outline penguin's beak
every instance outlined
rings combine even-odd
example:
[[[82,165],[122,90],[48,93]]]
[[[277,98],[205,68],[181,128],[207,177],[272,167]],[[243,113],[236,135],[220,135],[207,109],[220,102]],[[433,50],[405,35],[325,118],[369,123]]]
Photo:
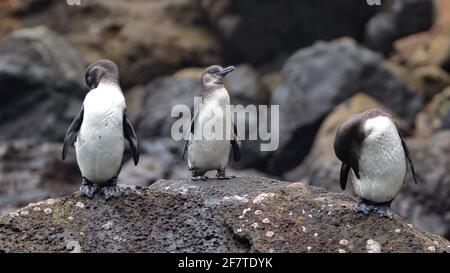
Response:
[[[233,71],[236,69],[234,66],[231,66],[227,67],[223,69],[218,73],[216,74],[223,76],[224,76]]]

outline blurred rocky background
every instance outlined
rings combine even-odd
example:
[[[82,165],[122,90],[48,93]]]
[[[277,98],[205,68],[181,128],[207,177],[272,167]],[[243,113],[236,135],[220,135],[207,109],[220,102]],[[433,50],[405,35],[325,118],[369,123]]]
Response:
[[[171,106],[178,104],[192,105],[194,96],[199,92],[199,76],[204,67],[212,64],[237,65],[239,69],[228,77],[227,84],[234,104],[280,105],[280,148],[274,152],[259,152],[259,142],[244,141],[242,162],[233,163],[231,172],[241,176],[255,175],[302,182],[340,193],[338,180],[340,164],[334,155],[332,145],[337,126],[349,115],[375,107],[384,108],[396,117],[409,145],[421,183],[414,184],[409,174],[403,191],[394,203],[394,211],[416,226],[450,239],[450,0],[382,0],[382,6],[369,6],[365,0],[285,0],[281,1],[263,0],[81,0],[81,5],[69,5],[64,0],[0,0],[0,213],[52,196],[61,196],[77,190],[81,179],[72,149],[68,161],[61,161],[61,144],[66,130],[79,109],[87,88],[84,83],[84,70],[87,65],[101,58],[109,58],[118,64],[129,113],[140,140],[142,157],[139,165],[134,167],[127,152],[120,179],[120,183],[148,186],[160,178],[173,179],[186,178],[188,174],[186,163],[181,161],[182,142],[171,140]]]

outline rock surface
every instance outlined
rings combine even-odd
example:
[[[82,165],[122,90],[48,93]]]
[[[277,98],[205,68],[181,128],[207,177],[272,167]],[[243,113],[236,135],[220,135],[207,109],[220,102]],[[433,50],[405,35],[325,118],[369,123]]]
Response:
[[[200,82],[199,78],[189,77],[180,78],[167,76],[158,78],[152,81],[144,87],[144,93],[141,101],[139,114],[135,120],[136,128],[139,134],[144,137],[161,136],[169,137],[171,134],[171,126],[176,119],[171,117],[172,108],[177,105],[185,105],[193,109],[194,101],[194,97],[199,95],[200,91]]]
[[[450,130],[443,130],[425,138],[412,138],[407,140],[416,170],[419,175],[421,183],[414,184],[411,174],[408,174],[405,186],[398,198],[393,204],[393,209],[400,215],[415,225],[431,232],[447,236],[448,239],[450,234],[450,155]]]
[[[382,219],[372,215],[368,217],[351,212],[355,201],[347,195],[329,193],[321,189],[307,186],[301,183],[289,183],[266,178],[250,177],[224,181],[211,180],[204,182],[195,182],[180,180],[160,180],[148,188],[122,186],[123,197],[106,202],[97,196],[93,199],[81,199],[77,193],[61,198],[50,199],[35,203],[0,218],[0,252],[225,252],[446,252],[450,251],[450,242],[438,236],[421,231],[409,225],[396,215],[393,220]]]
[[[413,72],[414,77],[418,79],[422,85],[421,91],[422,89],[424,93],[424,97],[425,101],[429,101],[434,96],[442,91],[446,87],[450,85],[450,76],[447,72],[440,68],[435,66],[424,66],[416,69]]]
[[[27,141],[13,141],[5,144],[0,144],[0,215],[11,209],[23,206],[31,202],[38,201],[51,196],[69,194],[78,188],[81,180],[73,152],[64,162],[60,160],[62,145],[53,143],[38,144]]]
[[[424,112],[428,114],[431,127],[435,130],[440,129],[445,129],[445,119],[450,111],[450,87],[448,87],[443,91],[435,95],[425,109]]]
[[[229,74],[226,78],[226,86],[232,100],[232,104],[241,104],[245,106],[249,104],[268,104],[270,98],[270,94],[268,90],[264,85],[259,74],[251,65],[248,64],[238,65],[236,70]]]
[[[22,29],[10,33],[0,42],[0,94],[2,98],[0,102],[0,141],[12,139],[27,138],[31,136],[36,140],[54,141],[63,139],[68,126],[80,109],[84,86],[84,64],[73,48],[60,36],[44,27],[36,27]]]
[[[87,63],[92,63],[99,59],[108,58],[114,61],[118,65],[122,78],[122,83],[127,87],[138,84],[144,84],[156,76],[170,73],[187,64],[203,66],[213,63],[221,63],[221,47],[214,35],[210,33],[205,25],[201,9],[197,0],[182,0],[157,1],[135,0],[131,5],[128,1],[114,0],[103,1],[99,0],[83,1],[81,6],[68,6],[66,1],[51,0],[45,9],[40,9],[20,18],[24,26],[42,24],[54,30],[62,35],[76,48]]]
[[[366,34],[365,41],[371,49],[378,50],[385,53],[389,53],[392,49],[393,42],[397,39],[408,35],[429,29],[433,25],[435,14],[433,0],[395,0],[387,11],[384,11],[377,14],[370,19],[366,26]]]
[[[421,32],[413,34],[397,40],[394,44],[395,52],[394,58],[405,64],[409,67],[416,67],[432,65],[438,66],[448,71],[450,67],[450,43],[447,38],[450,32],[450,6],[449,1],[443,0],[434,0],[433,3],[435,7],[434,12],[435,21],[431,29],[425,32]],[[403,25],[408,26],[411,22],[405,20]],[[415,0],[408,0],[411,2],[425,2],[427,1]],[[417,20],[422,20],[418,16]]]
[[[364,1],[354,0],[343,1],[339,0],[328,0],[325,9],[320,1],[312,0],[263,1],[253,0],[240,1],[224,0],[201,0],[202,7],[210,20],[220,35],[226,41],[225,53],[235,58],[247,60],[251,62],[260,62],[271,58],[276,54],[283,51],[291,51],[309,45],[314,41],[318,39],[328,40],[344,36],[350,36],[358,39],[362,38],[363,28],[370,16],[376,12],[378,8],[367,5]]]

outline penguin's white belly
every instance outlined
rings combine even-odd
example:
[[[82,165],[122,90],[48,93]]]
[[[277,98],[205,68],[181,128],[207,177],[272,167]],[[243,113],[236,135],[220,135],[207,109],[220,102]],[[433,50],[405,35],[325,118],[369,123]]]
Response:
[[[190,169],[197,169],[201,171],[217,170],[226,167],[228,160],[229,153],[230,149],[230,143],[223,141],[194,141],[190,143],[189,149],[188,164]]]
[[[226,131],[226,124],[228,121],[230,127],[231,121],[225,119],[225,108],[214,103],[210,103],[204,106],[202,112],[198,114],[197,122],[193,125],[195,126],[194,130],[197,135],[202,129],[202,124],[205,129],[203,131],[203,140],[191,140],[188,149],[188,165],[190,169],[195,169],[202,171],[217,170],[226,167],[229,159],[231,130]],[[218,124],[225,125],[218,135],[216,130],[212,131],[208,129],[209,127],[206,123],[213,124],[211,123],[218,120]]]
[[[360,173],[360,179],[357,179],[353,172],[351,172],[355,193],[362,198],[378,203],[388,202],[394,199],[400,191],[404,183],[407,169],[405,153],[400,138],[396,129],[391,129],[375,134],[363,141],[359,163]]]
[[[75,145],[77,162],[83,177],[94,183],[105,183],[117,176],[121,166],[124,149],[123,122],[123,112],[125,108],[124,100],[122,95],[113,91],[105,92],[99,92],[104,90],[100,89],[90,92],[84,102],[84,114],[82,124]]]

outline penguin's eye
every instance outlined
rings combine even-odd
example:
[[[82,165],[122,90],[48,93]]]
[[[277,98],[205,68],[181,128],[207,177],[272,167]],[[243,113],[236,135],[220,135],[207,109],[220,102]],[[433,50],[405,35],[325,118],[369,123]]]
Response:
[[[93,83],[93,80],[91,75],[87,75],[86,78],[86,84],[90,87],[92,87]]]
[[[210,73],[211,75],[215,76],[221,71],[218,69],[213,69]]]

